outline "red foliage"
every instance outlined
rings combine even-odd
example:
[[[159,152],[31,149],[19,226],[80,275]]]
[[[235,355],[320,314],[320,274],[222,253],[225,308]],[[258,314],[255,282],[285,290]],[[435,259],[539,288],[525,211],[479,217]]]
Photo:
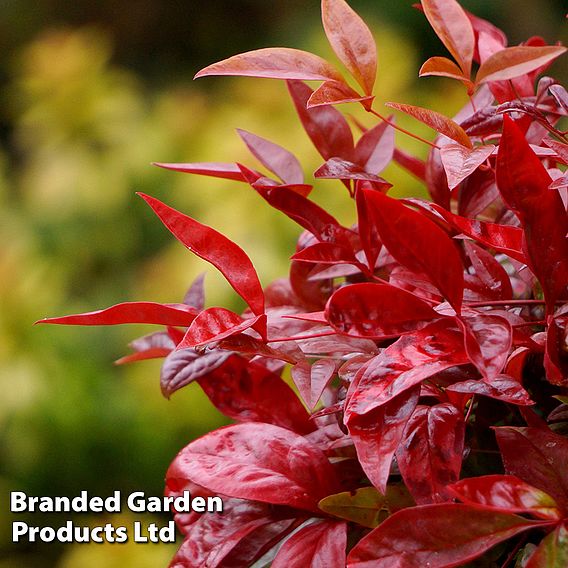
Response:
[[[148,196],[142,196],[179,242],[219,269],[250,308],[240,315],[219,307],[204,308],[202,278],[192,286],[183,304],[130,303],[91,313],[43,320],[47,323],[90,325],[144,322],[165,325],[166,329],[136,341],[122,363],[166,355],[160,386],[166,396],[196,380],[216,407],[238,423],[207,434],[184,448],[167,471],[168,493],[184,490],[225,496],[226,515],[175,515],[185,539],[171,567],[229,566],[246,568],[262,558],[276,567],[438,568],[460,566],[483,556],[485,566],[559,567],[568,565],[568,243],[567,186],[568,139],[557,125],[568,110],[566,90],[551,78],[538,76],[566,49],[532,37],[525,45],[509,47],[502,31],[463,10],[455,0],[422,0],[421,9],[452,57],[430,57],[420,74],[454,78],[465,86],[473,102],[453,119],[431,110],[400,103],[388,105],[425,123],[438,133],[425,163],[394,147],[395,119],[382,117],[372,106],[378,54],[370,30],[343,0],[322,0],[323,27],[333,49],[361,89],[358,93],[332,65],[314,54],[285,48],[255,50],[211,65],[196,75],[236,75],[285,79],[303,127],[325,161],[314,178],[340,180],[352,196],[359,222],[347,228],[308,198],[310,190],[296,156],[279,145],[242,130],[238,134],[269,175],[235,163],[158,164],[175,171],[232,179],[248,185],[268,204],[293,219],[303,230],[292,258],[289,278],[262,288],[252,263],[240,247],[219,233]],[[388,197],[391,185],[378,175],[393,159],[426,183],[433,202]],[[358,103],[382,122],[363,132],[356,144],[347,120],[332,105],[341,102]],[[281,375],[288,365],[299,396]],[[324,81],[314,93],[303,80]]]

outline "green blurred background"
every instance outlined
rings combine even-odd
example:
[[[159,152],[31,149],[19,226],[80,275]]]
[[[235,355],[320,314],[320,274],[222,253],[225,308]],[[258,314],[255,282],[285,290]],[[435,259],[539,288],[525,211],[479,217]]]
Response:
[[[248,251],[265,284],[285,274],[298,230],[291,222],[265,208],[251,191],[239,184],[166,172],[150,166],[151,161],[240,161],[258,168],[238,139],[234,128],[242,127],[295,151],[305,167],[308,179],[321,162],[295,118],[284,84],[266,80],[220,78],[191,83],[192,76],[200,67],[238,52],[270,45],[285,45],[311,50],[334,60],[320,27],[318,0],[218,0],[177,2],[158,0],[0,0],[0,491],[2,498],[0,529],[0,568],[54,567],[65,568],[102,567],[141,568],[166,566],[173,549],[168,545],[12,545],[7,492],[20,489],[34,495],[75,495],[84,489],[95,495],[108,495],[115,489],[161,495],[165,469],[177,451],[192,439],[224,422],[194,385],[165,401],[159,391],[159,362],[147,362],[115,368],[112,362],[126,352],[128,341],[149,330],[143,327],[83,328],[31,326],[38,318],[95,309],[122,301],[144,300],[180,302],[188,285],[201,271],[206,271],[207,304],[243,308],[222,278],[174,241],[133,192],[142,191],[158,197],[226,233]],[[461,106],[465,95],[454,83],[439,79],[416,80],[418,67],[427,56],[444,53],[422,16],[406,1],[353,0],[352,4],[369,22],[376,34],[379,54],[378,101],[397,100],[453,112]],[[538,33],[551,42],[561,37],[562,0],[466,1],[465,6],[503,26],[514,43]],[[328,205],[345,223],[353,222],[353,209],[339,182],[318,182],[313,198]],[[384,174],[404,194],[423,194],[423,188],[394,165]],[[426,149],[408,139],[397,139],[401,146],[423,156]],[[66,519],[33,517],[31,523],[54,525]],[[355,107],[344,108],[371,124]],[[402,123],[420,132],[416,124],[399,118]],[[82,516],[79,524],[102,521]]]

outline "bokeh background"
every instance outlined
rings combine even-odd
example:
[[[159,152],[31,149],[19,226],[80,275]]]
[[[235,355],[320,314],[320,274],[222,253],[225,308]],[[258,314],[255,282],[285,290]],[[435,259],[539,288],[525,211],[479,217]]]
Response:
[[[216,0],[200,1],[128,0],[0,0],[0,491],[2,498],[0,529],[0,568],[56,567],[61,568],[150,568],[166,566],[173,551],[171,545],[11,545],[8,491],[21,489],[32,495],[75,495],[84,489],[95,495],[110,495],[115,489],[161,495],[165,470],[176,452],[192,439],[224,422],[194,384],[166,401],[159,392],[159,362],[142,362],[126,368],[112,365],[126,351],[128,341],[149,330],[141,326],[104,328],[34,327],[32,322],[45,316],[88,311],[122,301],[145,300],[180,302],[188,285],[202,270],[206,272],[207,304],[242,308],[223,279],[176,242],[133,192],[141,191],[154,195],[230,236],[248,251],[265,283],[285,274],[298,232],[292,223],[268,210],[249,189],[239,184],[166,172],[150,165],[152,161],[240,161],[257,168],[234,131],[238,126],[273,140],[297,153],[309,173],[321,164],[296,119],[283,83],[266,80],[219,78],[191,82],[199,68],[240,51],[275,45],[303,48],[334,60],[320,25],[318,0]],[[420,64],[427,56],[444,53],[422,15],[411,7],[412,1],[352,0],[352,4],[375,30],[379,53],[378,102],[393,100],[428,106],[450,114],[464,103],[464,93],[453,83],[440,79],[416,79]],[[513,44],[538,33],[551,42],[565,35],[562,0],[471,0],[463,5],[505,28]],[[353,209],[339,182],[318,182],[313,197],[328,206],[346,223],[353,221]],[[384,175],[404,194],[422,194],[424,189],[394,165]],[[399,145],[423,156],[425,148],[397,135]],[[30,523],[56,525],[66,519],[32,517]],[[78,524],[98,524],[102,519],[79,516]],[[369,125],[369,120],[352,107],[344,108]],[[420,132],[419,126],[400,117],[400,122]],[[115,524],[133,521],[127,514]]]

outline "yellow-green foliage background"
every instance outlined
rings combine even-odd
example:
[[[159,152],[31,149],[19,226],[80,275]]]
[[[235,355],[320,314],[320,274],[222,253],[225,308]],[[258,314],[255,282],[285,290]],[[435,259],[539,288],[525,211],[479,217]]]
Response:
[[[207,79],[193,85],[188,78],[197,68],[189,56],[179,77],[152,81],[114,56],[117,37],[100,25],[62,26],[52,21],[4,54],[0,116],[5,127],[0,155],[0,484],[3,497],[0,527],[0,568],[25,568],[33,566],[131,568],[166,566],[173,547],[166,545],[50,545],[18,546],[10,544],[11,517],[7,514],[7,491],[19,489],[34,495],[76,495],[82,489],[101,496],[118,489],[160,495],[165,469],[176,452],[191,439],[224,423],[194,384],[167,401],[159,393],[159,362],[146,362],[127,367],[114,367],[112,362],[126,352],[127,342],[149,329],[139,326],[104,329],[32,326],[34,321],[45,316],[92,310],[122,301],[144,300],[179,302],[192,278],[206,270],[207,304],[242,308],[232,289],[215,272],[176,242],[133,192],[146,191],[225,233],[249,252],[264,284],[284,274],[299,231],[289,220],[270,210],[248,187],[233,182],[167,172],[151,166],[152,161],[238,161],[259,168],[234,131],[238,126],[270,139],[294,151],[304,165],[308,181],[321,162],[296,118],[283,83],[265,80]],[[412,30],[381,21],[379,11],[366,4],[379,47],[378,102],[397,100],[435,108],[451,115],[465,100],[462,89],[448,81],[432,79],[417,84],[415,78],[423,55]],[[313,198],[329,206],[345,224],[354,221],[353,205],[339,182],[318,181]],[[334,59],[315,20],[303,24],[306,34],[286,42]],[[383,174],[403,194],[425,194],[422,186],[394,165]],[[411,139],[396,137],[400,146],[422,156],[426,149]],[[428,130],[400,116],[399,122],[428,137]],[[374,122],[354,107],[343,107],[369,126]],[[35,516],[29,522],[57,525],[63,518],[43,519]],[[229,45],[217,47],[223,57],[236,51]],[[78,523],[99,523],[100,519],[80,517]],[[230,20],[208,23],[221,30]]]

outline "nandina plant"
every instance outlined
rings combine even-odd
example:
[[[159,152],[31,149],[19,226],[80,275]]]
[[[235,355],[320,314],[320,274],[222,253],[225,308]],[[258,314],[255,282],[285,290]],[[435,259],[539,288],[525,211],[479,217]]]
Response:
[[[224,495],[224,514],[175,514],[184,541],[170,566],[178,568],[272,566],[276,568],[382,568],[478,566],[568,567],[568,242],[567,189],[568,139],[560,124],[568,109],[568,92],[544,71],[566,48],[535,38],[509,48],[503,31],[467,12],[454,0],[423,0],[419,6],[451,56],[434,56],[424,63],[419,74],[448,77],[462,83],[471,100],[455,118],[404,103],[387,104],[436,130],[425,162],[394,147],[395,118],[385,117],[372,106],[378,52],[368,27],[343,0],[322,0],[323,26],[333,49],[358,86],[353,88],[330,63],[310,53],[288,48],[263,49],[238,55],[204,68],[197,76],[238,75],[286,80],[300,120],[324,161],[314,178],[340,180],[352,198],[358,224],[347,228],[309,198],[311,188],[295,155],[278,145],[246,131],[238,131],[247,147],[265,168],[262,172],[237,163],[157,164],[170,170],[231,179],[246,185],[270,206],[290,217],[303,229],[287,276],[263,289],[251,261],[242,249],[217,231],[146,195],[141,196],[182,245],[220,270],[248,307],[241,315],[220,307],[205,308],[202,278],[195,281],[182,303],[129,302],[91,313],[41,320],[47,323],[87,325],[134,323],[160,324],[165,329],[136,340],[122,363],[165,356],[160,383],[165,397],[197,381],[215,406],[236,422],[193,441],[180,452],[167,471],[167,494]],[[389,197],[390,183],[378,175],[393,160],[426,184],[431,201]],[[333,104],[360,103],[378,122],[369,129],[360,126],[356,143],[349,123]],[[288,368],[296,389],[282,378]],[[315,92],[303,81],[319,81]]]

